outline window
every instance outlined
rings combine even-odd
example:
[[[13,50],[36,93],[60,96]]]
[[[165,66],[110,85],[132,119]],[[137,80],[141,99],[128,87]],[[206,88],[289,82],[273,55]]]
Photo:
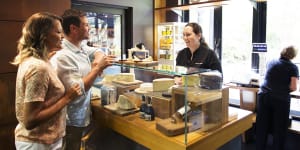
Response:
[[[222,9],[223,9],[222,14],[222,65],[224,77],[224,83],[230,82],[234,78],[238,78],[247,71],[251,71],[251,64],[252,42],[252,31],[253,9],[253,5],[248,1],[234,0],[228,5],[224,5]]]
[[[72,3],[72,8],[79,9],[87,13],[87,15],[90,25],[90,35],[89,44],[99,47],[104,51],[111,47],[114,47],[119,50],[115,53],[124,58],[126,52],[125,50],[132,47],[132,27],[132,8],[128,7],[96,3],[73,0]]]
[[[87,12],[87,15],[90,26],[90,32],[89,45],[101,48],[104,52],[108,52],[108,49],[112,48],[119,49],[121,48],[121,24],[120,19],[121,21],[121,15],[116,15],[105,13],[103,13]],[[118,56],[120,56],[120,50],[119,50],[114,53]]]
[[[114,54],[121,59],[125,58],[126,50],[132,47],[132,8],[128,7],[96,3],[73,0],[72,3],[72,8],[78,9],[86,12],[90,27],[90,37],[88,41],[88,45],[96,47],[107,53],[109,49],[115,49]],[[126,72],[121,67],[115,66],[110,66],[104,70],[102,76],[97,78],[94,83],[97,83],[103,79],[101,78],[107,74],[116,74],[122,72]],[[102,85],[97,84],[97,88]]]
[[[299,49],[300,47],[300,27],[299,29],[300,23],[300,15],[298,15],[298,13],[300,9],[300,2],[297,0],[287,0],[285,1],[268,1],[267,4],[267,29],[266,40],[268,48],[268,55],[267,59],[270,60],[268,59],[278,58],[279,56],[280,51],[285,47],[291,45],[293,45]],[[297,59],[292,60],[297,63],[300,63],[300,56],[298,55]]]
[[[246,76],[252,76],[254,72],[259,72],[259,79],[263,78],[265,71],[265,65],[268,60],[278,58],[281,50],[286,46],[293,45],[300,50],[300,25],[300,15],[297,15],[300,8],[300,2],[297,0],[256,2],[252,0],[231,0],[228,5],[222,5],[222,52],[221,56],[223,72],[224,83],[227,83],[233,80],[244,80]],[[194,8],[189,10],[189,21],[197,22],[202,26],[205,37],[211,48],[213,48],[213,35],[217,35],[213,32],[218,32],[213,29],[215,11],[212,11],[208,8]],[[253,40],[256,43],[262,43],[266,42],[267,46],[267,52],[253,53],[252,50],[252,44]],[[297,108],[299,110],[300,106],[300,100],[292,99],[291,106],[291,112],[296,112],[300,114],[299,111],[292,111]],[[231,90],[229,95],[233,97],[231,98],[238,99],[239,90]],[[299,53],[293,61],[296,65],[300,67],[300,55]],[[252,69],[254,65],[256,70]],[[294,107],[296,103],[298,106]],[[184,17],[183,20],[187,20]]]
[[[223,81],[224,83],[228,83],[232,81],[240,82],[244,82],[246,76],[249,76],[251,69],[252,37],[252,31],[253,9],[253,5],[248,1],[234,0],[228,5],[224,5],[222,8],[222,57]],[[230,97],[229,104],[239,106],[240,104],[240,90],[236,89],[230,89],[229,92]]]
[[[196,22],[202,27],[203,35],[203,36],[205,40],[208,44],[210,48],[213,48],[213,44],[214,26],[214,8],[212,7],[201,7],[203,8],[190,9],[189,20],[189,22]]]
[[[287,0],[285,1],[267,1],[267,24],[266,41],[268,45],[267,60],[275,59],[279,57],[280,51],[285,47],[290,45],[294,45],[298,50],[298,56],[292,61],[299,66],[300,62],[300,56],[299,52],[300,44],[300,17],[298,13],[300,9],[300,2],[297,0]],[[296,98],[292,98],[291,101],[290,114],[298,116],[300,115],[300,99]]]

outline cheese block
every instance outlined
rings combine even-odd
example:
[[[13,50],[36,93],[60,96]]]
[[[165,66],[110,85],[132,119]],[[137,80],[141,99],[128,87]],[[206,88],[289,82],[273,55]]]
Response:
[[[183,84],[184,85],[191,86],[195,86],[199,85],[200,79],[199,75],[198,74],[195,74],[191,75],[183,76],[182,80]]]
[[[222,81],[222,74],[220,72],[216,71],[212,71],[210,72],[201,73],[200,75],[201,77],[200,80],[200,84],[202,88],[211,89],[221,89],[222,87],[223,82]]]
[[[122,73],[115,75],[115,79],[113,80],[117,81],[132,82],[136,81],[135,80],[135,77],[133,73]]]
[[[118,104],[118,108],[125,110],[133,109],[136,108],[135,104],[128,99],[129,98],[123,95],[120,95],[118,99],[117,106]]]
[[[115,77],[115,75],[105,74],[102,81],[104,83],[109,83],[113,81]]]
[[[153,91],[167,91],[170,87],[174,85],[174,79],[172,78],[161,78],[153,80]]]

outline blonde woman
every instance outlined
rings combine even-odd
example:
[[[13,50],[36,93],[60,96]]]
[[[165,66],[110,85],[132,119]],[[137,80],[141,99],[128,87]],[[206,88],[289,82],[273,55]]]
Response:
[[[51,13],[42,12],[34,14],[27,19],[22,30],[22,35],[18,42],[18,54],[12,63],[18,67],[16,83],[16,115],[18,122],[18,124],[15,130],[15,144],[17,150],[37,149],[40,150],[52,150],[61,149],[62,143],[62,138],[65,134],[65,128],[66,116],[65,107],[68,103],[81,94],[80,88],[78,84],[75,84],[69,91],[65,92],[65,88],[57,76],[57,74],[49,62],[49,56],[52,56],[57,50],[61,49],[62,31],[61,22],[61,18]]]

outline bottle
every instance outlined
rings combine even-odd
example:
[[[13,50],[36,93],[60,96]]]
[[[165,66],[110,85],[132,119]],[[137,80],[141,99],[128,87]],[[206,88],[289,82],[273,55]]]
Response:
[[[152,98],[150,97],[148,97],[148,101],[147,106],[145,113],[145,120],[148,121],[153,121],[155,118],[154,110],[152,106]]]
[[[145,113],[147,106],[146,102],[146,98],[145,95],[142,95],[142,101],[140,107],[140,111],[139,109],[140,113],[140,118],[145,119]]]
[[[171,122],[175,124],[183,121],[184,116],[191,110],[191,108],[188,104],[186,107],[186,112],[185,110],[185,106],[183,106],[176,111],[171,117]]]

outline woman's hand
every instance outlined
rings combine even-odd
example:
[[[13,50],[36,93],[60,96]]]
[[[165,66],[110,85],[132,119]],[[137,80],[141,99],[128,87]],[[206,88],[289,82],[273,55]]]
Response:
[[[65,95],[67,98],[69,102],[73,100],[77,97],[82,95],[82,93],[80,85],[78,83],[74,83],[76,84],[73,84],[71,88],[67,91]]]

